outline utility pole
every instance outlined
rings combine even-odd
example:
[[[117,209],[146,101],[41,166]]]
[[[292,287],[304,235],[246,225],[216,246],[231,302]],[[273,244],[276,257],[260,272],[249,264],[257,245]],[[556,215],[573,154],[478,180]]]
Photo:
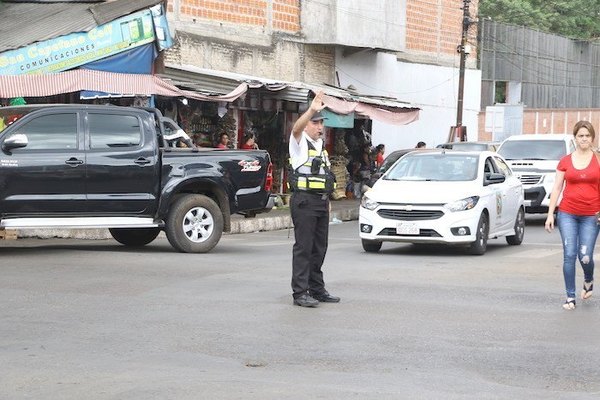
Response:
[[[472,22],[469,12],[469,7],[471,0],[463,0],[463,12],[462,29],[461,42],[457,49],[460,54],[459,75],[457,106],[457,113],[456,126],[450,128],[449,142],[453,142],[457,136],[460,141],[467,141],[466,128],[462,126],[464,90],[464,82],[466,63],[466,59],[468,55],[467,47],[468,31]]]

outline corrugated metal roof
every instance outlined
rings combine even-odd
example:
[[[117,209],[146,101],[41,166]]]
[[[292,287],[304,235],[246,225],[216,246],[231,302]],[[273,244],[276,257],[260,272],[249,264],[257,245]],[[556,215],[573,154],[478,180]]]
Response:
[[[303,82],[291,82],[279,81],[247,75],[201,68],[195,66],[167,64],[165,68],[165,73],[160,75],[164,79],[170,81],[173,85],[208,95],[222,95],[230,92],[242,82],[247,83],[251,89],[266,89],[267,97],[301,103],[307,102],[310,91],[316,93],[321,90],[326,94],[347,101],[360,102],[387,109],[419,109],[409,103],[404,102],[388,97],[372,96],[360,94],[346,89],[325,85],[308,84]]]
[[[206,69],[188,65],[174,65],[166,64],[165,73],[160,75],[163,79],[171,81],[174,85],[201,93],[207,95],[222,95],[230,92],[242,83],[247,83],[251,89],[263,89],[266,97],[302,103],[307,101],[308,95],[308,90],[301,88],[290,86],[288,82],[284,82],[242,74]]]
[[[148,8],[162,2],[162,0],[118,0],[116,1],[110,1],[90,7],[90,9],[98,25],[104,24],[120,17],[142,9]]]
[[[69,3],[0,3],[0,53],[26,46],[32,43],[50,39],[75,32],[89,31],[95,27],[120,17],[162,2],[159,0],[113,0],[101,4]]]

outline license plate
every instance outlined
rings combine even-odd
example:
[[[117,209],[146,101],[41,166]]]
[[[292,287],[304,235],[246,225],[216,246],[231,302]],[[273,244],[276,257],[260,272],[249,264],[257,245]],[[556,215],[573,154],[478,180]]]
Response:
[[[396,233],[400,235],[418,235],[420,232],[418,226],[414,223],[409,223],[401,222],[397,224],[396,229]]]

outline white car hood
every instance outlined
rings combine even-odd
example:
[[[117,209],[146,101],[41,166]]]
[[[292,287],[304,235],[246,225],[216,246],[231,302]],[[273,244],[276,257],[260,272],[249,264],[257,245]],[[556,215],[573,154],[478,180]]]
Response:
[[[426,203],[446,203],[458,200],[475,195],[479,195],[478,190],[479,186],[475,181],[467,182],[450,182],[446,181],[442,182],[430,181],[394,181],[381,179],[376,182],[373,188],[365,194],[372,200],[382,203],[409,203],[413,204]]]
[[[507,162],[511,168],[515,173],[520,173],[526,171],[537,170],[537,172],[555,172],[556,168],[558,164],[559,160],[507,160]]]

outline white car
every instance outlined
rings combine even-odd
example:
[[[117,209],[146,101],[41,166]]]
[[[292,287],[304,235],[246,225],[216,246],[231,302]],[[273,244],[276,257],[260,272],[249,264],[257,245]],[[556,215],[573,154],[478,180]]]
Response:
[[[359,214],[359,232],[364,250],[368,252],[379,252],[383,242],[436,243],[461,244],[469,245],[471,254],[481,255],[486,251],[488,238],[506,237],[506,241],[512,245],[520,245],[523,239],[525,226],[523,186],[503,158],[496,153],[488,151],[478,152],[466,152],[439,149],[434,151],[412,152],[404,156],[390,168],[362,198]]]
[[[563,134],[522,134],[508,137],[497,151],[507,162],[515,174],[523,182],[525,201],[525,212],[530,213],[547,213],[551,194],[554,184],[556,168],[561,158],[575,150],[575,144],[573,135]]]

